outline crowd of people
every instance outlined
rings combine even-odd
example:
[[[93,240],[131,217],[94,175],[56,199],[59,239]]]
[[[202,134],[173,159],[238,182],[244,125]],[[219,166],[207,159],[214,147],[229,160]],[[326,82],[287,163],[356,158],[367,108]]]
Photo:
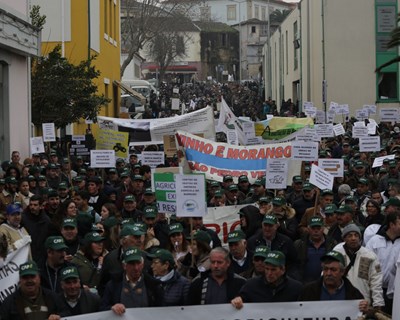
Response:
[[[251,184],[246,174],[237,178],[227,175],[219,181],[207,181],[207,201],[209,207],[244,205],[238,212],[239,227],[227,234],[226,247],[216,232],[204,224],[201,217],[181,218],[158,211],[156,195],[152,189],[151,168],[139,162],[137,153],[130,154],[127,160],[117,159],[115,167],[99,171],[87,165],[82,157],[65,157],[53,150],[45,154],[35,154],[21,162],[19,151],[12,152],[10,161],[3,162],[0,184],[0,253],[3,263],[9,253],[29,245],[29,259],[19,267],[20,284],[0,305],[0,319],[45,319],[56,320],[62,317],[107,310],[123,316],[127,308],[231,303],[237,309],[250,302],[271,302],[345,300],[360,299],[359,308],[370,319],[374,319],[376,312],[391,314],[392,310],[396,270],[400,252],[400,129],[387,123],[381,125],[377,132],[381,135],[382,149],[375,154],[358,151],[358,139],[353,139],[350,132],[338,137],[326,139],[320,145],[319,158],[343,158],[345,168],[343,177],[335,179],[333,189],[320,190],[309,182],[311,163],[303,163],[301,172],[293,177],[291,186],[284,190],[271,190],[263,177]],[[241,94],[228,87],[214,87],[204,96],[213,97],[218,88],[241,107]],[[272,112],[255,98],[251,115]],[[375,157],[389,156],[380,167],[371,167]],[[201,90],[191,86],[186,97],[193,96],[192,90]],[[291,102],[287,110],[294,111]],[[247,87],[246,92],[254,92]]]

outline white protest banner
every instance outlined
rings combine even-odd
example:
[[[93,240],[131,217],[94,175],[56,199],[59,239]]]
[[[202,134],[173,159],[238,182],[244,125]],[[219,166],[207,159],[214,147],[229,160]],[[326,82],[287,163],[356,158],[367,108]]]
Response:
[[[356,121],[358,122],[354,122],[353,126],[356,127],[365,127],[366,126],[364,121]]]
[[[153,151],[155,152],[147,151],[143,151],[141,154],[141,160],[142,164],[149,165],[151,168],[155,168],[159,165],[165,164],[164,153],[163,151]]]
[[[267,164],[266,173],[266,188],[275,189],[286,189],[287,185],[288,167],[288,159],[270,159]]]
[[[316,135],[316,130],[313,128],[308,128],[306,127],[299,131],[295,138],[296,141],[308,141],[319,142],[321,138]]]
[[[343,159],[331,159],[321,158],[319,159],[318,160],[318,167],[330,173],[332,176],[337,177],[343,177],[344,171],[344,163]]]
[[[278,143],[266,145],[246,146],[235,146],[224,143],[219,143],[199,137],[183,131],[178,131],[176,136],[180,150],[185,156],[192,173],[204,173],[207,179],[222,181],[223,175],[233,175],[235,182],[240,175],[246,175],[252,184],[258,178],[265,175],[265,169],[269,158],[291,158],[291,143]],[[183,157],[180,161],[183,165]]]
[[[22,239],[25,244],[20,248],[16,250],[9,253],[8,254],[4,262],[4,264],[0,269],[0,277],[1,281],[0,292],[0,304],[4,302],[5,298],[15,292],[18,287],[19,277],[19,266],[24,263],[28,261],[29,252],[30,248],[30,241],[28,240]]]
[[[239,145],[238,136],[236,130],[237,129],[228,129],[226,133],[227,139],[227,143],[233,145]]]
[[[179,94],[179,88],[173,88],[173,93]]]
[[[380,157],[375,158],[373,163],[372,168],[381,167],[383,165],[383,161],[386,159],[387,159],[391,160],[395,158],[395,154],[390,154],[392,155],[388,155]]]
[[[313,102],[305,101],[303,103],[303,108],[304,110],[309,108],[313,108],[314,106]]]
[[[333,111],[328,111],[327,116],[327,123],[333,123],[334,121],[335,116],[335,112]]]
[[[38,137],[34,137],[30,138],[30,146],[31,154],[38,153],[44,153],[45,151],[43,139],[44,138],[40,136]]]
[[[393,107],[395,108],[381,108],[380,111],[380,118],[381,122],[395,122],[399,120],[400,116],[400,112],[398,107]]]
[[[317,110],[316,113],[316,123],[318,123],[322,124],[326,123],[326,115],[325,111],[319,110]]]
[[[113,150],[91,150],[90,153],[90,166],[94,168],[108,168],[115,167],[115,162],[116,164],[115,157],[115,151]]]
[[[56,141],[56,138],[55,127],[54,123],[42,123],[43,137],[43,141],[45,142],[49,142]]]
[[[367,126],[369,136],[370,135],[375,135],[376,133],[376,126],[377,128],[376,124],[372,123],[368,123]]]
[[[360,121],[365,119],[368,118],[368,110],[362,109],[357,109],[355,115],[356,119]]]
[[[212,315],[211,319],[231,319],[240,320],[253,319],[276,320],[315,320],[319,319],[342,320],[358,319],[359,312],[358,307],[360,300],[341,300],[339,301],[319,301],[268,303],[245,303],[243,308],[239,309],[235,309],[230,303],[203,305],[148,308],[127,308],[123,316],[124,320],[152,320],[156,319],[171,320],[181,319],[188,320],[210,319],[210,315]],[[116,314],[112,311],[105,311],[87,315],[89,314],[68,317],[68,320],[87,320],[89,317],[98,320],[120,320],[121,316]]]
[[[333,137],[334,135],[333,128],[333,124],[329,123],[327,124],[319,124],[315,125],[316,133],[316,135],[322,138],[327,137]]]
[[[323,169],[319,168],[316,164],[312,164],[311,173],[309,182],[314,185],[316,186],[320,189],[328,189],[332,190],[333,187],[334,177],[333,175]]]
[[[188,175],[180,174],[175,175],[176,185],[176,215],[179,217],[200,217],[204,216],[207,212],[205,193],[205,178],[203,174],[190,174]]]
[[[373,152],[380,151],[381,147],[380,142],[380,137],[378,136],[366,136],[368,137],[363,137],[359,138],[359,142],[360,152]]]
[[[345,130],[342,124],[340,123],[335,125],[334,124],[333,129],[335,136],[337,136],[341,135],[345,133]]]
[[[317,113],[317,108],[315,107],[309,107],[305,109],[304,108],[304,112],[306,116],[313,118],[315,118]]]
[[[186,114],[174,117],[154,119],[128,119],[104,117],[98,116],[98,124],[100,129],[108,129],[117,131],[121,127],[125,131],[129,130],[129,145],[154,144],[163,144],[163,136],[168,135],[173,135],[176,130],[184,130],[196,134],[203,134],[206,139],[215,140],[215,131],[213,110],[210,106],[202,109]]]
[[[368,135],[368,128],[365,126],[353,126],[352,131],[352,137],[355,138],[367,137]]]
[[[370,114],[376,114],[376,105],[365,105],[364,104],[363,109],[367,111],[369,117]]]
[[[171,101],[171,110],[180,110],[180,100],[177,98],[172,98]]]
[[[292,159],[295,160],[310,161],[314,161],[318,159],[318,144],[319,143],[315,142],[294,141],[293,143],[292,141]]]
[[[349,114],[349,106],[348,104],[344,104],[342,105],[338,105],[335,110],[336,114],[341,115],[345,115]]]

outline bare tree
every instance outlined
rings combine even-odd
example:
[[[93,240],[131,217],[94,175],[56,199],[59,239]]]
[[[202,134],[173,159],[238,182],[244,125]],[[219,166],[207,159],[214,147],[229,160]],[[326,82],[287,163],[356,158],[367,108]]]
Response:
[[[132,0],[121,0],[121,35],[122,49],[127,53],[127,57],[122,63],[120,72],[122,77],[126,68],[132,60],[135,54],[138,54],[141,49],[152,40],[165,30],[168,19],[160,19],[160,18],[181,16],[189,13],[191,7],[195,6],[198,0],[190,1],[173,1],[151,0],[136,1]]]

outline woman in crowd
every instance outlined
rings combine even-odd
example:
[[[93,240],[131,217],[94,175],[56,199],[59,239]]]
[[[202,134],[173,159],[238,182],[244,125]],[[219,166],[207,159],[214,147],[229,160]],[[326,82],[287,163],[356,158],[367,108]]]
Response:
[[[173,255],[177,270],[180,272],[182,271],[182,262],[185,258],[188,253],[189,253],[190,245],[185,236],[183,232],[183,226],[179,223],[174,223],[169,226],[169,241],[167,244],[167,248]]]

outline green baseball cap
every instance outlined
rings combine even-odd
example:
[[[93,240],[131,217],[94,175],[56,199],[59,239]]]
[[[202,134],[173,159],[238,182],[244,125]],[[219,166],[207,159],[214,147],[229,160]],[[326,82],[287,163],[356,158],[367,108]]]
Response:
[[[134,196],[132,195],[127,195],[126,197],[125,195],[124,202],[136,202],[136,200]]]
[[[176,223],[169,225],[169,231],[168,235],[171,236],[172,234],[179,233],[183,233],[183,226],[179,223]]]
[[[127,225],[123,227],[120,233],[120,237],[131,236],[140,236],[145,234],[146,232],[141,228],[135,225]]]
[[[165,262],[169,262],[170,265],[173,266],[175,265],[175,261],[171,252],[165,249],[159,249],[154,252],[155,253],[149,254],[148,253],[148,257],[152,259],[158,259],[162,261],[163,263]]]
[[[233,184],[229,185],[227,189],[229,190],[227,191],[238,191],[238,186],[236,184]]]
[[[90,232],[86,234],[84,238],[84,242],[87,243],[100,242],[104,240],[105,240],[105,238],[101,236],[98,232]]]
[[[68,189],[68,186],[66,182],[61,182],[58,186],[58,188],[56,189],[60,190],[64,190]]]
[[[252,184],[258,186],[263,186],[264,185],[261,179],[256,179],[254,183]]]
[[[155,219],[157,215],[158,212],[156,208],[152,206],[148,206],[143,209],[144,214],[144,218]]]
[[[370,184],[369,183],[368,179],[364,178],[360,178],[359,180],[358,178],[358,184],[366,185]]]
[[[193,240],[195,240],[199,242],[203,242],[209,244],[211,244],[210,243],[212,239],[210,235],[205,231],[201,230],[198,230],[193,236]]]
[[[120,224],[120,223],[119,219],[114,216],[109,216],[111,217],[106,218],[103,222],[104,227],[107,229],[109,229],[119,224]]]
[[[123,261],[124,263],[135,262],[133,261],[139,262],[143,261],[143,258],[142,251],[137,248],[133,247],[129,247],[124,253]]]
[[[77,223],[76,219],[71,218],[68,218],[64,219],[62,224],[62,228],[66,227],[70,227],[77,228]]]
[[[134,225],[135,222],[134,221],[132,218],[126,218],[121,221],[121,225],[122,227],[130,225]]]
[[[268,197],[260,197],[259,202],[260,203],[270,203],[271,201],[272,200]]]
[[[154,195],[154,193],[151,188],[146,188],[144,194],[145,195]]]
[[[50,249],[58,251],[61,250],[65,250],[68,248],[65,243],[63,237],[59,236],[51,236],[46,239],[45,244],[46,249]]]
[[[64,281],[71,278],[79,279],[80,278],[79,275],[77,268],[74,266],[70,266],[63,268],[61,271],[61,280]]]
[[[343,256],[342,254],[334,250],[327,253],[323,256],[322,256],[320,260],[323,262],[327,261],[331,261],[332,260],[340,262],[343,266],[345,265],[345,261]]]
[[[220,183],[217,181],[211,181],[210,186],[211,187],[218,187],[219,188],[220,187]]]
[[[270,249],[266,246],[257,246],[255,249],[253,256],[255,257],[259,257],[266,258],[268,253],[270,252]]]
[[[271,251],[269,252],[268,252],[265,261],[264,259],[264,263],[269,264],[271,264],[275,266],[284,266],[286,262],[286,258],[284,254],[282,252],[278,251]]]
[[[239,184],[241,182],[249,182],[249,180],[247,176],[245,175],[241,175],[238,179]]]
[[[269,224],[274,225],[278,223],[278,221],[276,217],[277,216],[266,214],[263,219],[262,223],[265,224]]]
[[[37,275],[39,274],[39,270],[37,265],[34,261],[30,261],[22,264],[19,267],[19,273],[20,277],[26,276],[29,275]]]
[[[241,230],[234,230],[236,231],[229,232],[227,237],[227,241],[228,243],[232,243],[237,242],[241,240],[246,239],[246,237],[245,233]]]
[[[223,197],[224,194],[222,190],[216,190],[214,194],[214,197]]]
[[[324,224],[322,217],[318,216],[314,216],[309,219],[309,221],[308,226],[311,227],[317,226],[322,227]]]
[[[131,180],[135,181],[139,180],[144,181],[144,179],[142,175],[134,175],[133,179]]]
[[[336,211],[336,213],[342,214],[343,213],[353,213],[353,208],[351,206],[347,205],[343,205],[339,207]]]
[[[14,177],[9,176],[5,178],[5,183],[8,184],[18,184],[18,182],[16,178]]]
[[[303,183],[303,180],[301,176],[299,175],[295,175],[297,176],[293,176],[292,180],[294,184],[295,183]]]
[[[357,160],[359,161],[355,161],[354,164],[354,168],[358,168],[365,167],[365,163],[361,160]]]
[[[331,215],[335,213],[337,209],[337,206],[334,204],[330,204],[326,205],[324,209],[324,213],[328,215]]]
[[[393,198],[388,198],[390,199],[386,201],[383,205],[384,207],[391,206],[400,207],[400,199],[399,199],[395,197],[391,197]]]
[[[330,189],[323,189],[321,192],[321,196],[329,195],[333,195],[334,194],[332,190]]]
[[[390,168],[395,168],[397,165],[397,161],[393,159],[388,162]]]
[[[272,204],[278,206],[282,206],[286,204],[286,200],[282,197],[276,197],[272,199]]]
[[[350,195],[349,195],[345,197],[345,202],[350,202],[348,201],[356,203],[358,201],[355,199],[356,198]]]
[[[232,180],[233,182],[233,177],[230,175],[225,175],[223,178],[223,182],[229,181]]]
[[[312,187],[314,186],[310,183],[307,182],[303,184],[303,186],[302,190],[306,191],[310,191],[313,190],[314,187]]]

